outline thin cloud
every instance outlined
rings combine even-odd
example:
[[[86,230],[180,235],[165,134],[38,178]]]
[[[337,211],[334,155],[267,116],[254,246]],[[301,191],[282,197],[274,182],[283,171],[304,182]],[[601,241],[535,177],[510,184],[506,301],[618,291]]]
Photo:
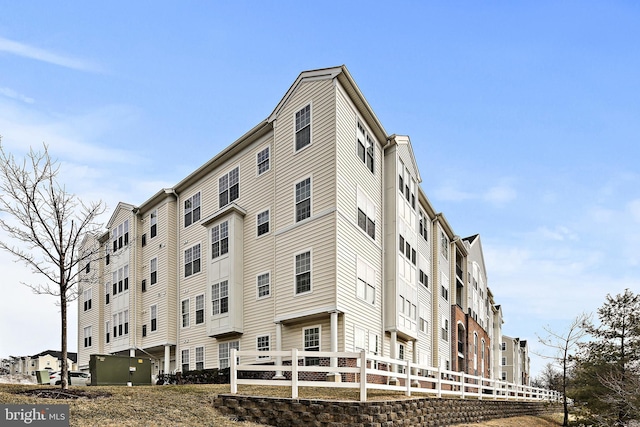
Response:
[[[506,179],[498,184],[490,187],[483,191],[481,190],[476,192],[461,190],[456,183],[447,183],[434,191],[435,198],[446,201],[461,202],[472,200],[480,200],[493,205],[504,205],[517,198],[517,192]]]
[[[33,98],[28,97],[13,90],[9,88],[4,87],[0,87],[0,95],[20,101],[29,104],[31,104],[35,102]]]
[[[102,71],[100,67],[88,61],[65,55],[59,54],[35,47],[26,44],[0,37],[0,52],[3,52],[27,58],[81,71],[98,72]]]

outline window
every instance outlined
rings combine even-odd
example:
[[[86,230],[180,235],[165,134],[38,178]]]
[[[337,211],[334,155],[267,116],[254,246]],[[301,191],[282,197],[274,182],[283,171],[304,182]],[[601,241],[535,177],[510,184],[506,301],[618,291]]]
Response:
[[[258,175],[262,174],[270,169],[270,151],[269,147],[267,147],[261,151],[257,155],[257,161]]]
[[[90,262],[87,262],[86,266],[85,267],[85,273],[88,274],[90,273]]]
[[[373,354],[377,355],[379,351],[378,335],[372,332],[369,332],[368,343],[368,351]]]
[[[372,173],[374,170],[374,144],[372,139],[360,121],[358,121],[357,126],[357,146],[358,156],[361,160]]]
[[[200,210],[201,200],[200,192],[198,192],[184,202],[184,226],[187,227],[192,224],[200,220]]]
[[[190,364],[189,357],[190,359],[189,349],[183,349],[181,353],[181,368],[183,373],[189,371]]]
[[[270,296],[270,273],[265,273],[257,276],[257,290],[258,298]]]
[[[124,248],[123,247],[128,245],[129,239],[129,220],[125,220],[122,224],[120,224],[112,230],[112,234],[113,250],[114,254],[117,250]]]
[[[147,335],[147,325],[145,324],[143,325],[142,326],[142,337],[146,337]]]
[[[442,319],[442,323],[441,336],[442,340],[447,341],[449,340],[449,320],[444,318]]]
[[[84,328],[84,347],[91,347],[92,345],[92,327],[90,326]]]
[[[129,310],[125,310],[120,312],[113,315],[113,337],[114,339],[120,336],[127,335],[129,331]]]
[[[203,370],[204,368],[204,347],[196,347],[195,350],[195,359],[196,367],[195,365],[196,370]]]
[[[150,328],[151,332],[153,332],[157,330],[157,305],[152,305],[150,308]]]
[[[269,220],[270,212],[271,211],[267,210],[262,212],[257,215],[257,235],[260,236],[269,232]]]
[[[220,256],[228,253],[229,240],[228,237],[228,221],[225,221],[211,228],[212,252],[212,260]]]
[[[239,196],[239,167],[237,167],[232,170],[226,174],[219,178],[219,208],[223,207],[237,199]]]
[[[195,310],[196,318],[196,324],[200,324],[204,323],[204,295],[199,295],[197,296],[196,297],[196,308],[195,306],[196,312]]]
[[[449,241],[444,232],[441,232],[441,237],[440,241],[441,245],[441,250],[442,256],[446,259],[448,259],[449,249]]]
[[[218,315],[228,313],[229,309],[228,302],[228,281],[226,280],[219,283],[212,285],[212,315]]]
[[[361,299],[373,305],[375,301],[375,289],[376,271],[362,260],[358,259],[357,264],[357,273],[356,296]]]
[[[305,328],[303,333],[304,335],[304,351],[320,351],[320,327],[313,327],[311,328]],[[320,362],[318,357],[305,357],[305,366],[318,366]]]
[[[506,372],[502,372],[501,376],[503,381],[506,381],[507,380],[507,376]]]
[[[296,113],[295,118],[295,130],[296,134],[295,138],[296,140],[295,142],[296,152],[311,143],[311,117],[310,106],[309,104]]]
[[[507,362],[506,361],[506,357],[502,357],[502,366],[506,366]]]
[[[419,270],[419,283],[428,288],[429,284],[428,277],[426,273],[425,274],[423,270]]]
[[[358,327],[354,326],[354,350],[355,352],[359,352],[366,349],[366,332],[365,330]]]
[[[502,342],[501,345],[501,349],[502,351],[506,351],[506,342]]]
[[[404,344],[398,344],[398,359],[403,360],[405,359],[405,348]]]
[[[112,279],[113,286],[113,292],[112,292],[114,296],[118,293],[118,273],[119,272],[115,271],[112,274],[113,281]]]
[[[188,277],[199,272],[200,272],[200,243],[190,248],[186,249],[184,254],[185,262],[185,267],[184,265],[185,273],[185,277]]]
[[[187,299],[181,302],[182,327],[188,327],[190,324],[189,313],[190,305],[190,301],[191,300]]]
[[[124,290],[128,290],[129,288],[129,282],[128,277],[129,269],[128,265],[125,265],[123,268],[123,274]]]
[[[257,339],[256,345],[257,351],[270,351],[270,336],[268,335],[264,335],[262,336],[258,336]],[[265,359],[269,358],[269,356],[259,356],[258,359]]]
[[[442,286],[441,287],[441,294],[444,299],[448,301],[449,299],[449,291],[444,285]]]
[[[147,237],[146,233],[141,236],[141,246],[144,247],[146,246],[146,239],[147,241],[146,237]]]
[[[106,330],[105,337],[105,343],[108,344],[110,343],[110,330],[111,332],[110,325],[110,321],[106,321],[105,324],[105,332]]]
[[[154,238],[157,234],[157,210],[155,210],[151,212],[150,217],[150,238]]]
[[[232,341],[234,342],[220,343],[219,346],[219,351],[218,355],[219,359],[219,368],[222,369],[226,368],[230,366],[230,354],[232,349],[239,350],[239,341]]]
[[[105,291],[105,304],[109,304],[110,302],[110,292],[109,294],[110,286],[112,286],[108,283],[104,285]]]
[[[88,289],[83,292],[84,310],[85,311],[89,311],[92,307],[92,289]]]
[[[296,184],[295,189],[296,213],[296,223],[310,217],[311,215],[311,178],[306,178]]]
[[[147,282],[146,279],[142,279],[141,284],[141,290],[142,292],[146,292],[147,289],[145,288],[147,287],[146,282]]]
[[[307,252],[302,253],[295,256],[296,285],[295,292],[297,294],[299,294],[311,291],[311,254],[308,250]]]
[[[373,239],[375,239],[375,229],[376,207],[366,195],[358,188],[357,198],[358,214],[358,226]]]
[[[399,251],[404,254],[405,248],[405,241],[403,236],[401,234],[399,237]]]
[[[420,322],[419,327],[421,332],[426,333],[428,333],[428,321],[425,319],[421,317],[420,318]]]
[[[428,227],[429,221],[426,215],[421,211],[420,210],[419,217],[419,233],[427,242],[428,240]]]
[[[156,283],[157,283],[157,258],[154,258],[150,260],[150,284],[152,285]]]

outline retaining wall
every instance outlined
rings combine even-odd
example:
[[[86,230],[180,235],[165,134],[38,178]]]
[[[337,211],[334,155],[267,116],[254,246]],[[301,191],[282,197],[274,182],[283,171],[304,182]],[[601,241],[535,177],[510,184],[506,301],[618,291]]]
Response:
[[[424,398],[400,400],[360,402],[258,397],[224,394],[217,397],[216,405],[223,414],[234,419],[281,427],[297,426],[314,427],[326,426],[331,427],[354,426],[371,427],[416,426],[440,427],[463,423],[470,423],[492,419],[526,415],[541,415],[559,412],[562,408],[558,405],[540,402],[525,402]]]

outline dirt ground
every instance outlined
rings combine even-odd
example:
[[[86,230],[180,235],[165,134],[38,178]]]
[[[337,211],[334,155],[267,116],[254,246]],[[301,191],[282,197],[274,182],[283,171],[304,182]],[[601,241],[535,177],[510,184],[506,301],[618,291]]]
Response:
[[[217,394],[229,392],[229,385],[140,386],[134,387],[86,387],[72,386],[68,393],[61,393],[57,387],[17,384],[0,384],[0,403],[25,404],[70,404],[70,426],[75,427],[93,426],[152,427],[198,426],[225,427],[260,427],[260,424],[236,421],[220,414],[214,406]],[[555,427],[561,424],[534,417],[518,417],[471,424],[461,424],[457,427]],[[325,389],[304,389],[300,389],[300,398],[315,398],[335,400],[357,400],[357,393],[336,393],[334,389],[329,395]],[[249,395],[266,395],[278,397],[287,397],[288,390],[283,387],[261,388],[241,387],[239,393]],[[407,398],[403,395],[372,394],[369,400],[398,399]]]

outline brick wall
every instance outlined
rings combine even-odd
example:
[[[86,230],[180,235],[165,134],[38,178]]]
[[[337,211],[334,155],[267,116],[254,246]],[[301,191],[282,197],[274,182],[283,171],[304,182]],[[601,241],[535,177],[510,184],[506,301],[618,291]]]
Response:
[[[491,419],[525,415],[539,415],[560,412],[561,406],[538,402],[520,402],[452,399],[422,398],[388,401],[355,402],[276,398],[256,397],[225,394],[220,394],[216,401],[216,405],[223,414],[231,418],[263,424],[284,427],[294,426],[317,427],[359,426],[366,427],[415,426],[442,427],[460,423],[478,422]]]

